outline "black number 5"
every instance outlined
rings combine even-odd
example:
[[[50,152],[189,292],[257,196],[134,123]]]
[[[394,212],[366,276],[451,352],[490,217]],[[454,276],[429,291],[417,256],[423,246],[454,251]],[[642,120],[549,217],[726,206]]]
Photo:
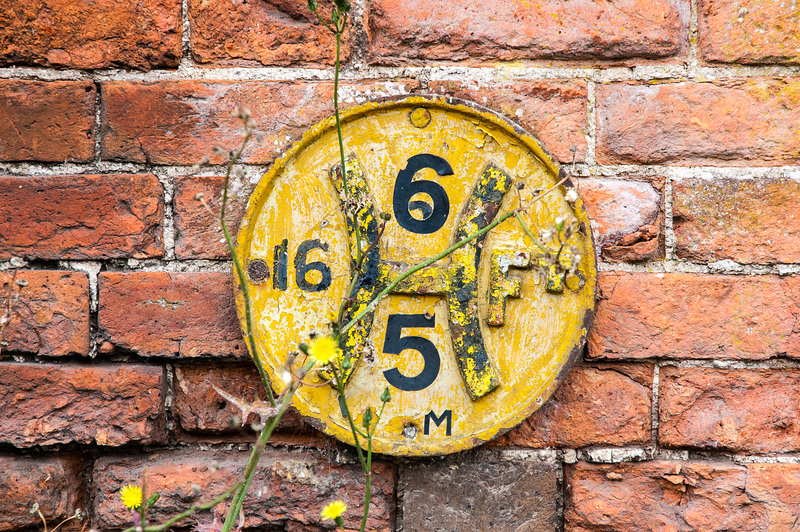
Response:
[[[438,375],[440,367],[440,356],[434,344],[427,339],[417,336],[411,336],[401,337],[402,328],[419,327],[430,328],[435,327],[435,315],[428,318],[423,314],[393,314],[388,317],[383,352],[398,355],[405,349],[412,349],[417,351],[422,355],[424,363],[422,371],[416,376],[410,377],[404,375],[396,368],[384,371],[385,378],[395,388],[406,391],[420,391],[431,385]]]
[[[430,154],[417,154],[408,159],[406,168],[400,171],[396,180],[393,195],[393,209],[395,218],[401,227],[409,231],[420,234],[431,234],[440,229],[445,223],[449,215],[449,199],[443,187],[434,181],[422,180],[412,181],[415,174],[422,169],[429,168],[434,170],[439,176],[452,175],[453,171],[448,162],[441,157]],[[422,201],[410,201],[416,193],[425,193],[429,195],[433,202],[433,207]],[[411,210],[419,210],[422,214],[422,219],[417,219],[411,216]]]

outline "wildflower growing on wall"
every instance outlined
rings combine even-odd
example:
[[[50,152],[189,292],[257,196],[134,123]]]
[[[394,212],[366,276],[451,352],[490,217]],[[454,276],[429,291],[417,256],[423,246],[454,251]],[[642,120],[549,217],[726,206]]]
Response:
[[[337,340],[331,336],[327,336],[318,339],[313,343],[309,349],[308,354],[321,364],[325,365],[336,361],[341,353]]]
[[[131,509],[136,509],[141,505],[143,496],[141,488],[138,485],[130,485],[123,486],[119,493],[123,503],[127,507]]]
[[[325,506],[321,512],[321,517],[324,519],[329,519],[334,520],[337,524],[341,526],[341,517],[344,512],[347,508],[347,506],[344,502],[340,500],[336,500]]]

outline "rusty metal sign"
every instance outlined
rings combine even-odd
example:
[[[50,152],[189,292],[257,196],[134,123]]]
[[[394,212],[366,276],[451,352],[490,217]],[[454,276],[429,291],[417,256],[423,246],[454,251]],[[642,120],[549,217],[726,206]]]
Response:
[[[365,258],[366,278],[354,307],[362,306],[410,266],[430,258],[523,203],[528,207],[521,215],[534,232],[545,232],[558,221],[569,220],[577,229],[557,260],[572,266],[569,276],[555,271],[513,217],[446,257],[405,280],[341,340],[354,361],[344,392],[354,415],[380,405],[379,397],[387,385],[393,394],[375,436],[374,451],[396,455],[431,455],[451,453],[477,446],[521,422],[544,403],[566,375],[584,344],[595,300],[596,266],[589,221],[581,203],[567,183],[533,203],[535,193],[552,188],[559,180],[557,166],[531,136],[509,120],[472,103],[423,95],[363,105],[343,113],[342,124],[349,182],[365,200],[354,219],[346,219],[340,180],[339,147],[333,118],[316,125],[263,176],[252,196],[238,238],[238,251],[246,267],[258,338],[264,354],[263,362],[278,393],[282,389],[281,371],[290,352],[297,350],[298,342],[329,333],[329,314],[337,310],[348,288],[356,222],[366,243],[376,236],[380,212],[393,214],[378,243]],[[333,386],[301,386],[293,404],[313,425],[343,441],[354,443]],[[241,290],[237,288],[238,306],[242,318]]]

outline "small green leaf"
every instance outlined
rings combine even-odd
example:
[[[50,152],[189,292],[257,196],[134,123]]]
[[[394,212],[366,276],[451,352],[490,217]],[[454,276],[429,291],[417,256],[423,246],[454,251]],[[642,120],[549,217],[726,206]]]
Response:
[[[308,7],[311,11],[316,13],[318,6],[316,0],[308,0]]]
[[[382,394],[381,393],[380,399],[383,403],[387,403],[391,400],[391,396],[390,391],[388,387],[386,387]]]
[[[334,2],[339,12],[345,14],[350,10],[351,6],[348,0],[334,0]]]
[[[158,500],[160,496],[159,492],[154,492],[148,499],[146,504],[148,508],[153,506]]]

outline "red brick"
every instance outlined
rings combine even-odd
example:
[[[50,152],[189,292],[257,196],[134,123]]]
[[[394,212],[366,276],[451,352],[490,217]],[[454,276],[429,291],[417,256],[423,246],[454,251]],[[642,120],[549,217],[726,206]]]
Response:
[[[224,177],[219,176],[211,177],[182,177],[175,180],[174,199],[175,254],[179,258],[229,259],[230,255],[219,221],[220,204]],[[250,191],[248,187],[240,193],[230,194],[228,198],[226,220],[229,230],[234,238],[245,212]],[[195,197],[201,193],[211,212]]]
[[[800,464],[764,463],[748,464],[747,491],[751,498],[765,505],[768,509],[769,525],[769,531],[789,531],[800,522],[800,476]]]
[[[270,0],[263,2],[238,2],[234,4],[220,0],[190,0],[188,5],[191,28],[192,57],[199,62],[224,65],[258,63],[268,66],[333,65],[335,60],[335,37],[316,18],[308,8],[306,2],[287,0]],[[341,56],[342,61],[346,61],[350,54],[352,29],[348,28],[345,33]],[[320,11],[327,11],[328,5],[320,3]]]
[[[588,340],[588,353],[591,358],[630,359],[661,357],[676,359],[690,358],[762,360],[779,356],[800,357],[800,331],[795,324],[800,313],[800,277],[781,278],[772,276],[749,277],[717,275],[620,273],[601,273],[598,278],[599,299],[594,322]]]
[[[567,489],[565,508],[565,530],[572,532],[596,532],[612,530],[616,532],[639,532],[644,530],[682,532],[704,531],[711,532],[735,531],[764,532],[781,530],[769,528],[771,509],[748,493],[748,470],[746,466],[719,462],[701,462],[655,461],[651,462],[602,465],[580,463],[565,469],[565,482]]]
[[[800,214],[797,214],[796,203],[800,193],[800,183],[786,179],[759,179],[749,180],[727,179],[708,180],[690,179],[673,183],[673,212],[677,254],[681,258],[703,262],[727,259],[742,263],[800,263]]]
[[[146,466],[148,494],[158,490],[160,498],[149,517],[152,522],[159,522],[185,509],[193,503],[208,501],[221,494],[240,479],[250,452],[181,450],[173,452],[161,452],[143,456],[110,456],[97,459],[94,470],[95,516],[104,528],[122,528],[130,525],[130,512],[124,508],[118,495],[120,487],[128,483],[141,484],[142,472]],[[349,507],[344,516],[348,529],[356,528],[363,510],[364,475],[358,464],[337,464],[321,453],[309,450],[295,452],[274,450],[268,448],[261,459],[244,504],[245,527],[290,527],[295,525],[322,528],[327,528],[320,516],[321,507],[333,500],[342,499]],[[377,461],[373,465],[372,496],[367,530],[391,531],[393,522],[396,474],[392,465]],[[212,521],[208,514],[200,514],[184,521],[189,524]]]
[[[48,82],[0,79],[0,160],[11,161],[78,162],[89,162],[95,158],[95,110],[96,90],[92,81],[56,81]]]
[[[741,63],[748,64],[790,63],[795,64],[800,63],[800,6],[795,2],[773,2],[757,0],[698,0],[698,20],[699,46],[702,57],[709,62]]]
[[[16,256],[54,260],[67,259],[143,258],[163,256],[162,228],[164,208],[162,187],[155,176],[147,174],[131,175],[84,175],[28,177],[0,177],[0,259]]]
[[[420,0],[397,2],[390,0],[374,0],[368,12],[368,32],[371,62],[387,64],[426,60],[463,61],[473,63],[533,59],[594,60],[616,60],[638,57],[668,57],[681,53],[686,38],[689,4],[680,0],[657,0],[653,1],[629,0],[613,5],[603,2],[575,2],[565,3],[554,0],[530,3],[507,0],[479,3],[462,0],[446,3],[433,3]]]
[[[52,527],[73,514],[77,508],[83,508],[80,504],[83,489],[80,476],[81,464],[75,457],[64,454],[57,456],[40,454],[31,456],[0,455],[0,469],[4,473],[0,477],[0,531],[8,531],[28,527],[42,527],[42,521],[37,513],[31,513],[32,506],[38,503],[39,510]]]
[[[706,164],[736,166],[797,164],[800,157],[800,78],[751,78],[723,80],[716,82],[688,82],[648,85],[627,83],[602,85],[597,87],[597,114],[598,122],[597,161],[602,164],[662,164],[687,165]]]
[[[664,258],[664,247],[663,218],[663,181],[660,177],[656,182],[588,178],[575,180],[592,225],[594,241],[601,249],[603,259],[614,262],[622,261],[639,262]]]
[[[758,453],[796,451],[800,449],[800,396],[796,392],[800,387],[800,371],[785,369],[762,369],[723,370],[708,368],[687,368],[665,367],[660,373],[659,442],[666,447],[691,447],[711,449],[720,449]]]
[[[71,365],[13,364],[0,364],[0,441],[20,447],[66,443],[71,442],[115,446],[133,442],[150,443],[165,443],[164,418],[164,386],[163,371],[160,367],[129,365],[121,366],[99,365],[83,366]]]
[[[110,342],[125,349],[134,351],[143,356],[186,357],[211,356],[248,356],[241,334],[234,302],[231,274],[211,272],[190,273],[148,272],[118,273],[107,272],[99,275],[99,326]]]
[[[85,273],[62,271],[21,271],[16,274],[15,280],[27,281],[27,286],[20,288],[8,273],[0,273],[0,301],[5,303],[9,285],[20,298],[12,303],[11,319],[2,334],[3,350],[17,351],[37,354],[42,356],[87,355],[90,349],[89,300],[89,280]]]
[[[559,387],[553,397],[521,425],[497,440],[497,444],[530,447],[567,447],[574,448],[595,445],[632,445],[649,443],[651,439],[651,422],[653,365],[593,365],[576,367]]]
[[[556,159],[568,163],[574,159],[571,148],[575,148],[575,160],[579,162],[584,161],[586,152],[587,112],[587,90],[586,83],[582,81],[551,81],[486,84],[473,82],[442,81],[430,83],[430,92],[435,93],[445,93],[451,96],[476,102],[489,108],[519,123],[535,137],[546,151],[553,154]]]
[[[105,105],[103,123],[103,158],[160,164],[193,164],[208,155],[212,162],[222,162],[224,157],[212,155],[213,147],[220,146],[228,150],[240,147],[243,135],[242,125],[235,114],[240,107],[249,108],[264,137],[263,146],[253,141],[244,153],[244,161],[255,163],[269,163],[290,145],[292,138],[299,137],[310,126],[333,113],[332,102],[333,84],[329,82],[235,82],[213,81],[167,81],[150,83],[109,82],[102,85],[102,93]],[[402,86],[409,88],[416,86],[416,81],[346,85],[342,87],[342,101],[346,104],[365,95],[374,98],[399,92]]]
[[[121,67],[149,70],[153,68],[177,67],[181,56],[181,38],[182,28],[180,0],[142,0],[135,2],[124,0],[105,0],[101,3],[72,0],[11,0],[0,7],[0,66],[13,64],[86,69]]]
[[[219,434],[242,431],[241,410],[229,403],[215,391],[212,385],[236,397],[249,401],[257,399],[266,400],[266,394],[254,364],[240,365],[227,364],[223,366],[176,366],[175,371],[176,382],[175,391],[175,413],[182,429],[190,432]],[[289,432],[308,431],[298,412],[290,406],[277,428],[278,431]],[[258,420],[256,414],[251,414],[245,421],[246,427]]]

